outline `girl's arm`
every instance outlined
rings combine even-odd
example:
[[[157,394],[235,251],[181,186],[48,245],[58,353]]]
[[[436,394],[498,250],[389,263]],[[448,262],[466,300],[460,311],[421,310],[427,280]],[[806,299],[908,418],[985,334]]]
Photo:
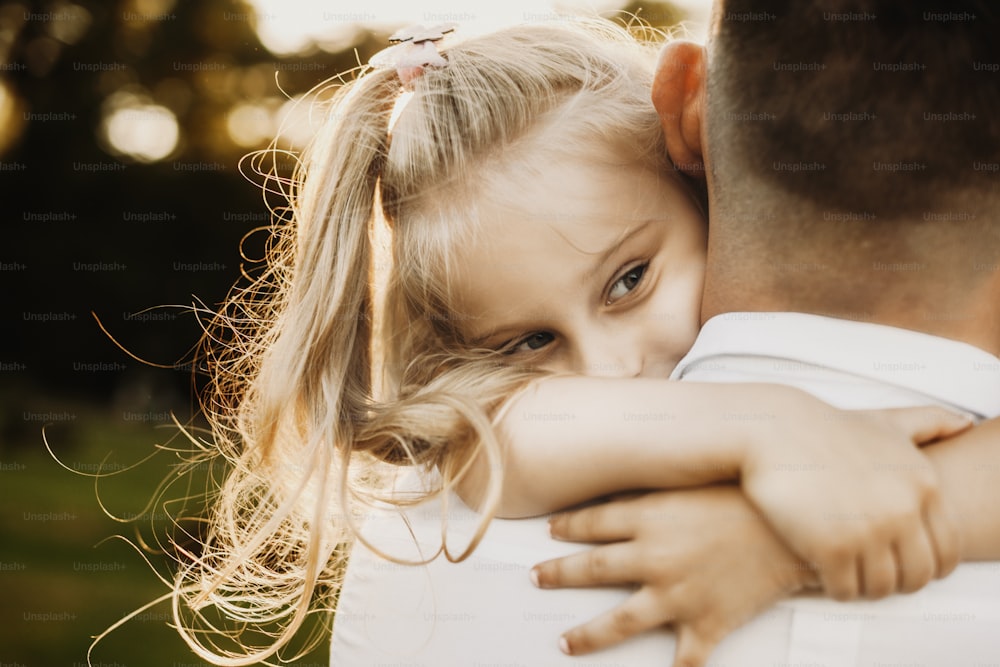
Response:
[[[935,467],[941,482],[941,490],[946,510],[959,530],[962,544],[962,561],[1000,560],[1000,417],[986,422],[955,437],[927,447],[923,450]]]
[[[648,378],[603,378],[580,376],[555,376],[533,383],[507,406],[497,427],[505,452],[503,497],[497,515],[506,519],[540,515],[609,494],[629,490],[695,486],[773,472],[797,473],[798,478],[825,471],[830,476],[849,472],[853,463],[870,469],[871,457],[887,453],[930,472],[913,444],[956,433],[969,425],[967,419],[937,408],[872,412],[840,411],[799,390],[782,385],[754,384],[680,383]],[[483,465],[459,487],[460,496],[474,505],[488,469]],[[882,448],[859,439],[889,440]],[[864,460],[842,460],[861,449]],[[887,469],[893,461],[883,456],[880,468]]]
[[[746,440],[745,417],[764,410],[765,398],[749,386],[680,384],[658,379],[617,379],[576,376],[557,376],[534,382],[505,407],[497,430],[504,449],[503,492],[497,515],[504,518],[536,516],[616,492],[638,489],[698,485],[715,481],[736,479]],[[475,505],[487,469],[481,464],[474,478],[470,476],[459,488],[460,496]]]
[[[676,383],[658,379],[557,376],[540,381],[513,399],[499,423],[500,440],[506,444],[500,517],[516,517],[540,514],[619,491],[690,486],[739,479],[749,497],[796,553],[819,567],[826,590],[835,597],[848,600],[862,593],[877,597],[897,590],[897,574],[903,590],[912,590],[953,567],[958,558],[955,537],[939,505],[934,471],[913,444],[958,432],[969,425],[967,419],[932,408],[864,413],[840,411],[796,389],[777,385]],[[483,464],[459,486],[459,493],[474,506],[488,470]]]
[[[730,631],[777,600],[798,589],[815,587],[810,567],[783,546],[760,515],[745,509],[744,496],[735,489],[717,486],[703,489],[651,493],[634,500],[610,502],[558,515],[550,521],[552,535],[559,539],[610,544],[537,565],[533,572],[536,583],[545,588],[602,586],[629,582],[640,586],[623,606],[568,631],[564,636],[568,652],[585,653],[611,645],[667,621],[673,622],[680,639],[675,664],[703,665],[714,645]],[[996,419],[923,450],[939,473],[946,511],[959,527],[963,561],[1000,559],[1000,421]]]

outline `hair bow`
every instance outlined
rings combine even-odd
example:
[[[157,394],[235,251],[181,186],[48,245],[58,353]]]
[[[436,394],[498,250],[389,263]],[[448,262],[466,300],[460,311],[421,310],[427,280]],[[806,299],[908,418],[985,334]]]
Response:
[[[400,80],[405,88],[410,88],[413,81],[421,75],[426,67],[445,67],[449,62],[437,51],[437,43],[443,39],[445,35],[454,31],[457,26],[453,23],[445,23],[427,27],[416,25],[401,29],[392,34],[389,39],[393,45],[375,54],[370,61],[371,66],[395,69]]]

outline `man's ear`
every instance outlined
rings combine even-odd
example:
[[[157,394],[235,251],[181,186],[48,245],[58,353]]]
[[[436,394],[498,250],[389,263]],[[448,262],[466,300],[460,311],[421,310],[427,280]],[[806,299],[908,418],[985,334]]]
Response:
[[[704,166],[702,146],[702,131],[704,107],[706,74],[705,66],[706,62],[704,47],[692,42],[678,40],[667,43],[660,52],[652,88],[652,101],[660,117],[670,158],[677,168],[686,174],[699,178],[704,178]]]

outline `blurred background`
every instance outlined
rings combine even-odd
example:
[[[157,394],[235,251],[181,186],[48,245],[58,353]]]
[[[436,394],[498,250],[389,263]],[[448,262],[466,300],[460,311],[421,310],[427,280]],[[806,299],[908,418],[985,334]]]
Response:
[[[0,3],[0,292],[3,296],[0,387],[0,665],[85,665],[91,637],[168,590],[137,550],[111,535],[120,534],[138,543],[166,525],[164,507],[146,506],[158,484],[175,473],[180,459],[166,451],[146,460],[161,445],[181,445],[171,415],[186,423],[193,417],[198,380],[187,361],[201,330],[192,307],[214,308],[261,254],[263,234],[255,231],[271,222],[259,178],[239,160],[277,137],[281,148],[300,148],[314,129],[306,107],[295,102],[319,82],[367,61],[400,25],[457,22],[463,35],[511,24],[553,20],[566,13],[596,13],[621,22],[631,15],[659,28],[686,22],[695,39],[703,34],[708,1],[561,3],[531,1],[389,0],[66,0]],[[202,665],[169,627],[168,603],[148,608],[98,645],[91,657],[93,665]],[[295,664],[326,665],[328,651],[321,647]],[[153,550],[144,555],[159,572],[168,574],[167,559]],[[276,162],[278,173],[290,170],[292,158]]]

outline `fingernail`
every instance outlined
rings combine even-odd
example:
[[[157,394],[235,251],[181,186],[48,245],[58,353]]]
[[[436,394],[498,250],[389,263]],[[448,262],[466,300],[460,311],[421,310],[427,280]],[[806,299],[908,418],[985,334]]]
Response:
[[[976,423],[976,418],[973,414],[963,411],[958,414],[963,420],[970,423]]]
[[[538,572],[536,568],[532,568],[529,574],[531,581],[533,585],[540,588],[539,576]]]
[[[562,652],[567,655],[572,655],[569,643],[565,636],[561,636],[559,640],[559,647]]]

